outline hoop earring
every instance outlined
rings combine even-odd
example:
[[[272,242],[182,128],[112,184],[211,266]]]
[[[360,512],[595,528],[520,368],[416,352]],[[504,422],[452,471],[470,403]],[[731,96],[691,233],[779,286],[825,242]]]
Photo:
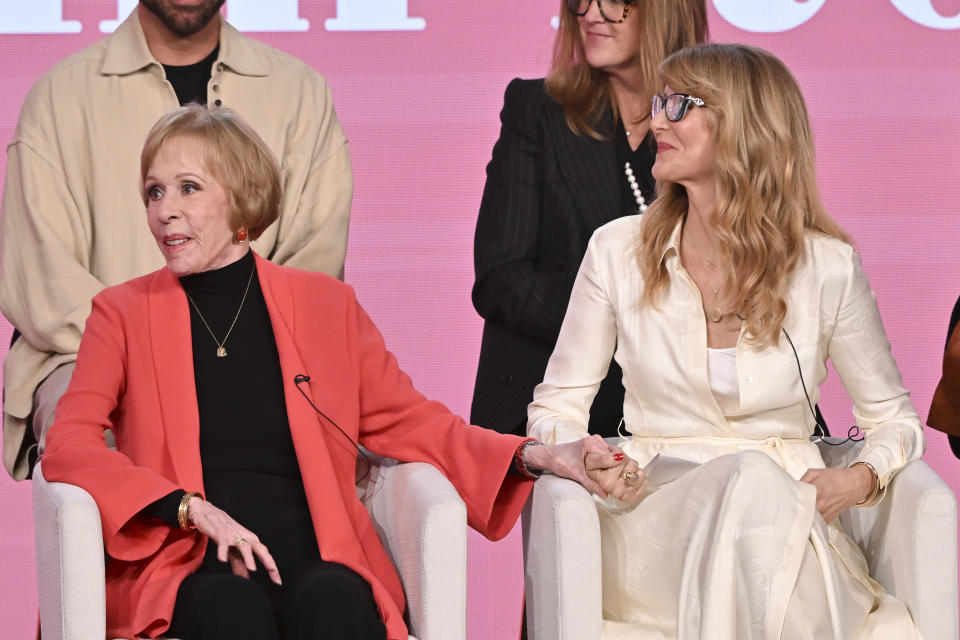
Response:
[[[247,238],[248,232],[246,227],[241,227],[235,232],[234,237],[236,242],[240,243],[244,242]]]

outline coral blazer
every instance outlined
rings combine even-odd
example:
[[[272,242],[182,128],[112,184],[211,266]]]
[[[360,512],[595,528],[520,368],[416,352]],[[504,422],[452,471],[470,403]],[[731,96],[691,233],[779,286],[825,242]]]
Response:
[[[279,353],[288,418],[322,558],[351,567],[369,582],[391,640],[408,637],[402,614],[405,604],[401,583],[353,486],[357,450],[310,407],[293,382],[298,374],[310,376],[310,398],[356,441],[378,454],[408,461],[423,461],[437,466],[451,481],[465,501],[469,524],[493,540],[506,535],[514,524],[533,484],[507,473],[520,439],[468,425],[439,403],[427,400],[415,388],[386,348],[382,336],[356,300],[352,288],[328,276],[275,265],[257,256],[256,265]],[[157,636],[168,628],[180,582],[201,565],[207,539],[137,515],[145,506],[177,489],[204,491],[199,448],[199,426],[187,299],[175,275],[165,269],[108,289],[94,298],[70,388],[61,400],[42,460],[46,478],[79,485],[92,494],[100,509],[106,550],[111,559],[106,568],[107,632],[113,637]],[[256,402],[257,381],[254,376],[246,389],[224,389],[240,402]],[[117,451],[106,448],[103,431],[109,427],[116,433]]]

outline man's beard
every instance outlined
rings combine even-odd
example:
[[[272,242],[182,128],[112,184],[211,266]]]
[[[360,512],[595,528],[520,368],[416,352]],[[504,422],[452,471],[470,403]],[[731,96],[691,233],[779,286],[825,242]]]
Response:
[[[167,29],[181,37],[185,37],[195,34],[205,27],[217,13],[226,0],[207,0],[201,4],[196,6],[183,7],[175,6],[171,0],[140,0],[140,3],[158,17]]]

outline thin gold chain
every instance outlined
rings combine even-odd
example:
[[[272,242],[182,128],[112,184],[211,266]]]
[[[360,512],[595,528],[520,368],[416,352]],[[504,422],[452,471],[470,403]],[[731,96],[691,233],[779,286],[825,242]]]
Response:
[[[217,357],[225,357],[227,353],[224,346],[230,335],[238,319],[251,285],[253,276],[256,270],[255,265],[252,269],[242,298],[239,306],[225,337],[222,342],[217,340],[217,338],[202,314],[198,306],[186,290],[185,291],[187,297],[214,341],[217,345]]]
[[[725,268],[717,266],[717,263],[713,257],[710,258],[700,257],[703,252],[696,246],[692,239],[692,235],[689,235],[689,240],[691,247],[696,254],[701,254],[697,256],[699,259],[708,270],[720,276],[720,285],[714,286],[712,282],[710,288],[714,295],[716,299],[723,284],[723,275]]]
[[[711,309],[707,309],[707,304],[703,300],[703,295],[701,294],[705,315],[713,322],[719,322],[731,312],[724,313],[719,307],[719,295],[720,291],[723,287],[723,273],[725,269],[717,265],[713,258],[709,259],[697,256],[704,265],[708,271],[720,276],[720,284],[715,285],[711,282],[708,283],[713,294],[713,305]],[[700,249],[694,243],[691,234],[688,238],[691,249],[698,254],[702,253]]]

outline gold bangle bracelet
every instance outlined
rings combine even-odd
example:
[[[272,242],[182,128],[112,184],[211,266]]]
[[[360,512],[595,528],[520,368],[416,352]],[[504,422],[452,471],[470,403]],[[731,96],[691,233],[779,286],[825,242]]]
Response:
[[[875,467],[871,463],[863,461],[859,461],[849,466],[852,468],[855,466],[860,465],[867,467],[872,474],[874,480],[873,485],[873,490],[866,498],[859,502],[858,502],[853,506],[863,506],[868,504],[876,498],[880,490],[880,486],[879,475]]]
[[[195,497],[202,498],[201,494],[197,492],[187,492],[181,500],[178,511],[178,517],[177,517],[180,528],[185,531],[196,530],[195,526],[188,521],[188,505],[191,499]]]

